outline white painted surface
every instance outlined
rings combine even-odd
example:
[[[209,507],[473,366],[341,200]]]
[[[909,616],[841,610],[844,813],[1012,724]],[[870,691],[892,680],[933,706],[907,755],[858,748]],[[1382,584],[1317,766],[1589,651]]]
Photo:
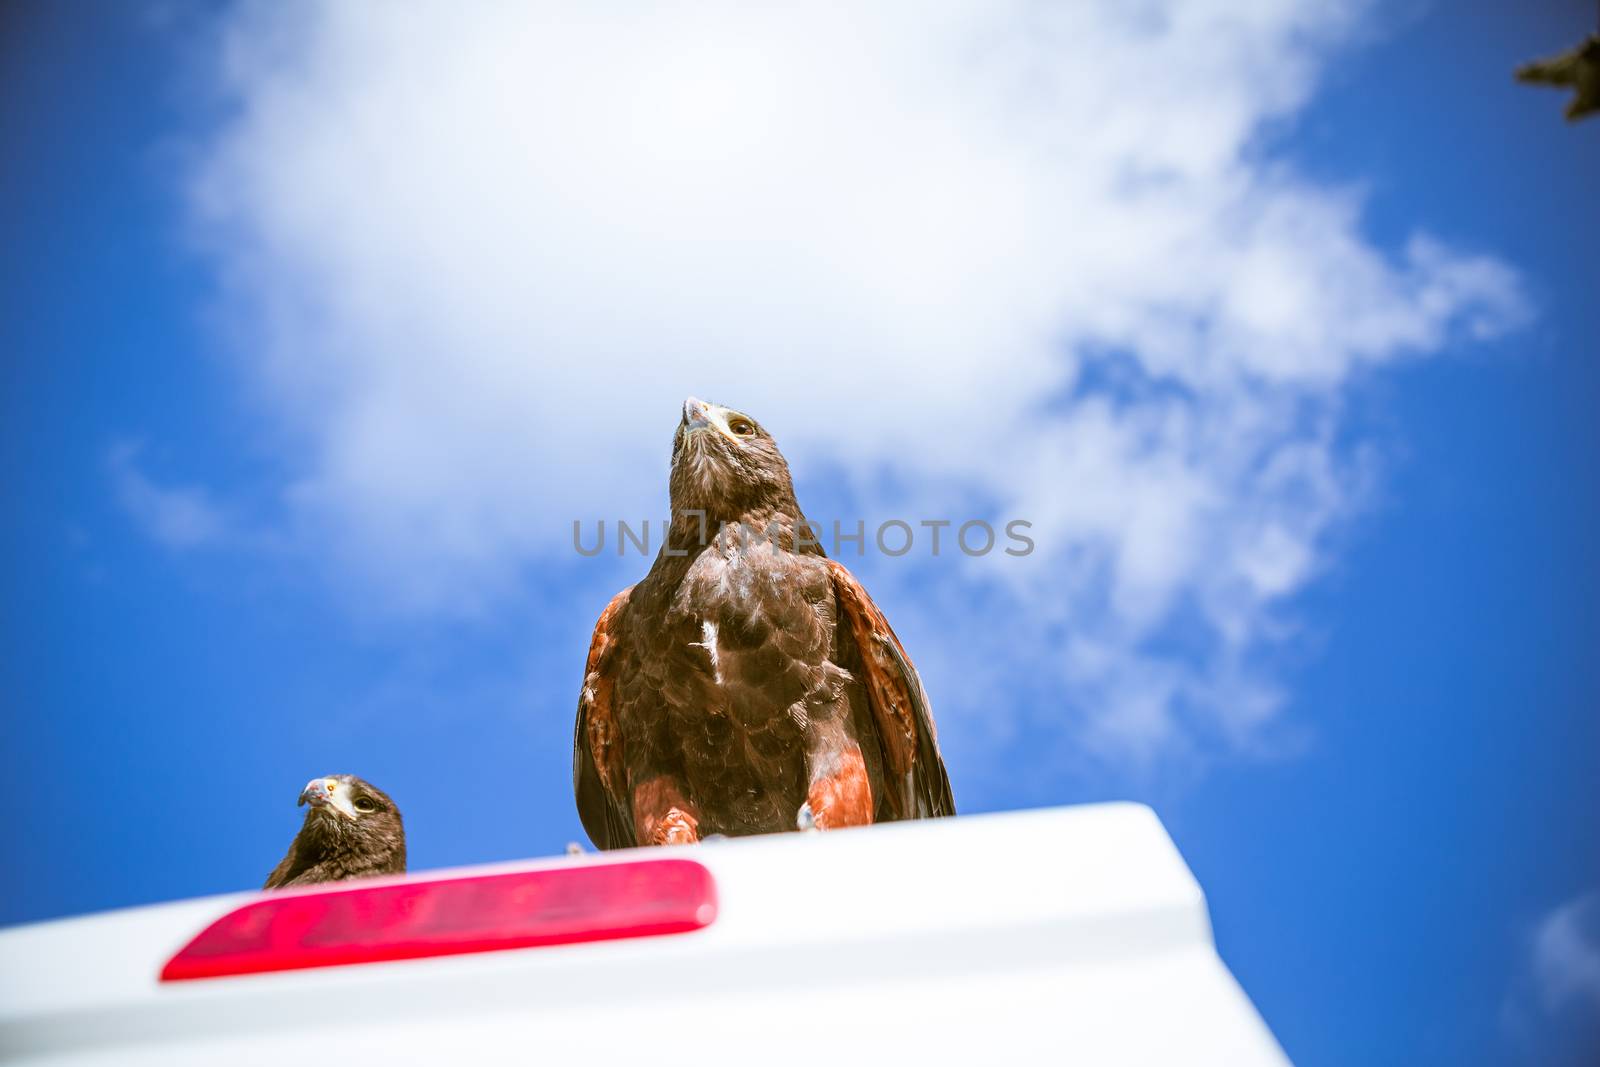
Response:
[[[156,981],[164,961],[203,927],[256,893],[217,897],[0,931],[0,1062],[45,1065],[160,1065],[325,1063],[561,1062],[738,1063],[857,1063],[882,1054],[930,1063],[1067,1062],[1086,1064],[1283,1064],[1283,1054],[1213,949],[1203,895],[1153,813],[1135,804],[1111,804],[710,843],[682,852],[704,863],[716,877],[721,912],[709,929],[686,935],[175,983]],[[466,869],[475,873],[606,863],[642,857],[633,851]]]

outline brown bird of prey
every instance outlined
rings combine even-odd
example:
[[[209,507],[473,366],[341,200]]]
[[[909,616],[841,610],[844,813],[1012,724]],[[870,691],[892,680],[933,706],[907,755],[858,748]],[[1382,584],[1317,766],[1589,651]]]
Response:
[[[1600,34],[1591,34],[1582,44],[1568,51],[1547,59],[1531,62],[1517,69],[1514,76],[1521,82],[1573,88],[1576,92],[1565,110],[1565,117],[1571,122],[1600,110]]]
[[[828,830],[883,821],[954,815],[954,803],[923,687],[894,631],[858,581],[818,547],[797,503],[788,467],[773,438],[749,415],[690,397],[676,431],[669,484],[673,515],[665,541],[647,576],[612,600],[599,617],[588,653],[575,730],[574,785],[579,814],[590,838],[603,849],[800,829]]]
[[[264,889],[307,885],[375,875],[404,873],[407,865],[404,832],[400,811],[387,794],[354,775],[340,774],[312,779],[300,794],[298,805],[310,805],[302,826],[283,859],[267,878]]]

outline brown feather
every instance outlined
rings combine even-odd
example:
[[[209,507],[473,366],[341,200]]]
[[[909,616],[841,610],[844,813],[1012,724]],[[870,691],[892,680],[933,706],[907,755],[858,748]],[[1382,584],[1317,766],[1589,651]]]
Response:
[[[329,807],[312,807],[287,852],[266,880],[264,889],[288,888],[369,876],[405,873],[406,852],[403,822],[399,809],[385,792],[353,775],[334,775],[350,789],[354,798],[371,800],[377,809],[351,819]]]
[[[853,639],[862,664],[870,706],[889,772],[905,786],[886,790],[889,804],[897,819],[954,815],[955,809],[947,774],[937,743],[936,728],[919,678],[897,635],[864,588],[842,564],[829,559],[828,566],[841,610],[841,622]]]
[[[625,784],[623,744],[613,707],[615,631],[627,605],[631,588],[618,593],[606,606],[595,626],[587,656],[574,739],[574,787],[582,823],[592,840],[601,848],[618,848],[632,843],[631,817]]]
[[[786,464],[769,434],[735,412],[742,434],[712,428],[690,401],[675,441],[670,484],[674,516],[664,545],[645,578],[610,602],[596,626],[585,666],[574,737],[574,790],[584,827],[599,848],[614,848],[796,829],[805,805],[819,828],[955,813],[921,683],[885,619],[849,571],[827,559],[816,544],[791,532],[803,521]]]

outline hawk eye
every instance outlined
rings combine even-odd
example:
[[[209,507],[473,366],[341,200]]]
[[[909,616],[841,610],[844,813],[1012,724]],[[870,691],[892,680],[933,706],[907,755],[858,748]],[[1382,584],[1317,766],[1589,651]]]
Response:
[[[747,420],[742,418],[734,418],[729,421],[729,429],[735,434],[739,436],[752,436],[755,432],[754,424]]]
[[[371,799],[367,797],[360,797],[353,802],[353,806],[356,811],[363,813],[371,813],[377,810],[377,804]]]

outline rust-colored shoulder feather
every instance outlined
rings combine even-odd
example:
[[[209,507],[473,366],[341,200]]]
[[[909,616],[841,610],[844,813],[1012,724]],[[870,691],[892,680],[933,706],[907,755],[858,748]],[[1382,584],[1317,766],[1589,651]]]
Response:
[[[827,560],[837,602],[842,640],[847,634],[859,655],[861,676],[885,762],[885,778],[898,787],[887,789],[888,816],[899,819],[955,815],[955,807],[926,695],[914,667],[888,621],[853,575],[839,561]]]
[[[574,736],[574,792],[581,820],[590,838],[603,850],[635,845],[631,805],[628,799],[623,760],[623,741],[612,700],[615,678],[617,633],[631,594],[631,587],[617,594],[602,612],[593,632],[579,701]]]

